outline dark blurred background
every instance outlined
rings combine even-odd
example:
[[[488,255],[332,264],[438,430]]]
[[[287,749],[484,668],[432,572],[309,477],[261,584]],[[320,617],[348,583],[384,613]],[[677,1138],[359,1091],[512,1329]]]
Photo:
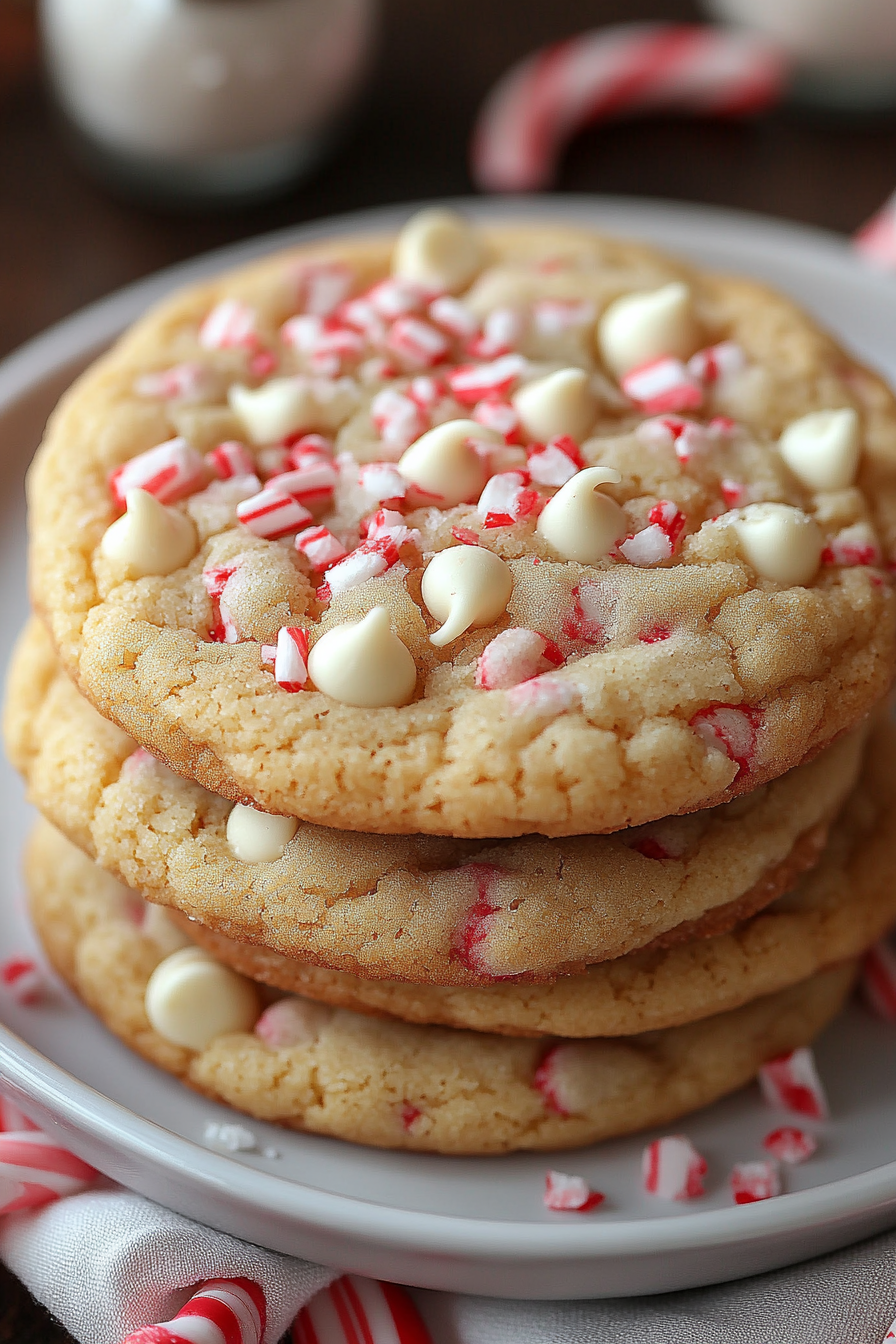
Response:
[[[124,203],[83,175],[67,155],[38,70],[29,0],[0,0],[0,356],[83,304],[156,269],[228,242],[319,216],[392,202],[473,191],[466,161],[473,116],[489,87],[510,64],[537,46],[601,24],[642,19],[694,20],[702,16],[693,0],[382,0],[382,33],[368,91],[340,148],[316,175],[272,206],[174,215]],[[847,119],[788,108],[742,124],[659,117],[586,130],[571,146],[560,169],[557,190],[657,196],[746,208],[852,233],[896,187],[896,118]],[[55,1344],[68,1338],[0,1268],[0,1344]]]
[[[25,0],[0,0],[0,22],[7,30],[5,65],[0,63],[0,189],[0,355],[91,299],[172,262],[243,237],[322,215],[389,202],[472,191],[466,150],[473,117],[486,91],[507,66],[536,46],[600,24],[649,18],[692,19],[702,17],[694,0],[383,0],[382,37],[366,97],[341,147],[319,172],[276,204],[242,211],[171,215],[121,203],[83,176],[64,151],[35,61],[26,60]],[[786,108],[742,124],[669,118],[611,124],[585,131],[568,150],[559,175],[558,190],[659,196],[748,208],[851,232],[896,187],[896,120],[843,120]]]

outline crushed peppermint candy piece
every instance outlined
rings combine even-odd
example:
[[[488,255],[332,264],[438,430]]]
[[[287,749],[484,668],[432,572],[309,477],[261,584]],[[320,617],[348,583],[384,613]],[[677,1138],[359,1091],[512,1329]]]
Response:
[[[294,439],[288,440],[288,459],[291,466],[296,469],[322,461],[332,461],[334,454],[334,445],[332,440],[319,433],[301,433]]]
[[[569,680],[556,678],[549,675],[539,675],[523,681],[510,689],[508,693],[508,704],[512,712],[534,715],[546,715],[557,716],[581,704],[581,690],[577,684]]]
[[[267,481],[267,488],[277,490],[289,495],[306,506],[313,506],[331,501],[338,481],[338,471],[333,463],[324,459],[315,459],[306,465],[272,477]]]
[[[671,558],[687,522],[686,516],[670,501],[659,501],[651,510],[648,517],[648,526],[619,545],[618,549],[628,562],[637,566],[648,566],[660,563]]]
[[[206,1143],[211,1144],[228,1152],[249,1152],[256,1151],[258,1147],[257,1139],[253,1132],[238,1124],[210,1121],[206,1124],[203,1137]]]
[[[790,1165],[796,1165],[806,1160],[816,1152],[818,1145],[817,1139],[807,1131],[794,1127],[784,1126],[771,1131],[763,1140],[762,1146],[775,1158]]]
[[[391,353],[400,357],[408,365],[418,368],[429,368],[441,363],[449,353],[450,345],[444,333],[436,327],[420,318],[405,316],[395,321],[389,331],[386,344]]]
[[[258,341],[255,310],[237,299],[224,299],[214,307],[204,320],[199,331],[199,343],[204,349],[213,350],[232,348],[254,348]]]
[[[719,704],[710,706],[694,715],[690,721],[690,726],[710,749],[722,751],[742,769],[748,769],[753,760],[760,721],[760,713],[755,709]]]
[[[452,951],[453,957],[469,970],[484,976],[491,976],[486,954],[488,937],[495,919],[502,909],[495,887],[502,870],[487,864],[470,864],[456,871],[472,881],[476,894],[475,899],[465,912],[455,932]]]
[[[0,985],[20,1006],[35,1006],[43,1001],[47,996],[48,984],[42,971],[35,960],[28,956],[20,955],[11,957],[0,964]]]
[[[663,356],[625,374],[620,383],[622,390],[629,399],[650,414],[698,409],[703,400],[702,387],[680,359],[669,356]]]
[[[706,384],[714,384],[743,371],[746,367],[746,356],[741,346],[731,341],[725,341],[697,352],[688,362],[687,368],[694,378]]]
[[[326,583],[317,590],[317,599],[325,605],[336,595],[351,590],[372,578],[381,576],[399,562],[399,549],[389,536],[374,540],[365,541],[327,571]]]
[[[519,310],[508,307],[501,307],[491,311],[484,320],[482,332],[470,341],[467,348],[468,354],[477,359],[494,359],[513,350],[523,335],[525,324],[523,316]]]
[[[288,627],[283,627],[279,630],[274,670],[274,676],[277,683],[281,688],[289,692],[297,692],[302,690],[307,682],[308,676],[309,634],[307,629]]]
[[[203,456],[187,443],[186,439],[178,437],[160,444],[136,456],[112,471],[109,476],[109,487],[117,507],[124,510],[128,491],[141,488],[164,504],[171,504],[197,491],[205,485],[208,476]]]
[[[471,419],[503,435],[507,444],[519,444],[521,440],[521,422],[519,414],[510,402],[499,397],[486,397],[475,405]]]
[[[882,559],[880,547],[873,531],[867,523],[858,523],[840,531],[823,549],[821,555],[822,563],[847,567],[880,565]]]
[[[736,1204],[752,1203],[779,1196],[782,1190],[782,1185],[779,1167],[777,1161],[760,1159],[736,1164],[731,1171],[729,1180],[733,1198]]]
[[[801,1047],[764,1065],[759,1072],[759,1083],[764,1098],[768,1104],[817,1119],[826,1119],[829,1114],[828,1104],[816,1067],[813,1051],[807,1047]]]
[[[371,501],[385,505],[401,503],[407,495],[407,483],[394,464],[387,462],[373,462],[361,466],[358,471],[358,483]]]
[[[562,1116],[573,1114],[574,1098],[569,1094],[567,1072],[564,1068],[564,1063],[569,1056],[570,1046],[557,1045],[549,1048],[542,1058],[534,1074],[533,1085],[542,1096],[546,1109]]]
[[[377,282],[363,296],[380,316],[391,321],[407,315],[420,312],[434,296],[423,286],[411,281],[393,276]]]
[[[355,279],[353,270],[345,264],[337,261],[303,264],[297,276],[299,301],[306,313],[321,317],[330,316],[350,295]]]
[[[609,636],[607,627],[613,619],[613,602],[599,582],[585,582],[574,587],[571,593],[573,601],[572,607],[564,613],[562,621],[563,634],[576,644],[602,645]]]
[[[246,445],[238,441],[224,441],[206,454],[205,460],[218,478],[224,480],[236,477],[253,475],[256,469],[254,460]]]
[[[511,471],[492,476],[485,485],[477,504],[477,512],[486,529],[509,526],[537,515],[545,502],[536,491],[528,488],[529,472]]]
[[[879,942],[868,951],[863,959],[860,986],[863,999],[874,1014],[885,1021],[892,1022],[896,1021],[896,953],[888,942]]]
[[[531,479],[539,484],[558,487],[563,485],[584,468],[585,464],[578,446],[570,436],[564,435],[553,439],[545,445],[535,444],[529,449],[527,466]]]
[[[394,510],[380,509],[366,520],[366,540],[375,540],[389,538],[398,548],[410,542],[422,549],[422,536],[419,530],[410,528],[406,525],[403,515]]]
[[[256,536],[270,540],[278,539],[297,532],[312,521],[312,515],[301,503],[290,494],[268,486],[256,494],[238,504],[236,510],[238,520]]]
[[[546,1174],[544,1195],[543,1199],[545,1207],[553,1211],[588,1212],[601,1205],[606,1198],[602,1193],[592,1190],[582,1177],[571,1175],[554,1170],[548,1170]]]
[[[295,542],[296,550],[304,554],[315,569],[324,572],[347,555],[346,549],[335,535],[324,526],[309,527],[296,535]]]
[[[720,482],[720,489],[724,502],[729,510],[739,508],[751,502],[751,490],[748,485],[724,477]]]
[[[643,1152],[642,1163],[643,1187],[646,1193],[665,1199],[683,1201],[701,1197],[704,1193],[703,1178],[707,1171],[707,1162],[686,1136],[674,1135],[656,1140],[646,1146]]]
[[[594,322],[597,310],[592,302],[585,300],[566,300],[551,298],[545,298],[537,301],[533,306],[532,321],[536,332],[543,337],[555,337],[573,329],[587,326]]]
[[[378,392],[371,404],[371,418],[383,442],[396,451],[404,451],[429,428],[429,418],[419,404],[411,397],[388,387]]]
[[[143,374],[134,381],[134,392],[142,398],[189,403],[202,401],[211,396],[215,388],[215,379],[211,370],[199,363],[186,362],[166,369]]]
[[[522,355],[511,353],[502,356],[488,363],[460,366],[448,374],[448,383],[451,391],[457,401],[464,405],[473,405],[490,396],[506,396],[527,368],[527,362]]]
[[[468,307],[459,300],[449,295],[444,295],[434,300],[429,306],[428,313],[431,320],[452,336],[461,341],[470,341],[478,334],[480,326],[478,318]]]
[[[486,647],[478,659],[475,684],[482,689],[491,690],[509,689],[563,663],[563,656],[553,641],[537,632],[522,628],[514,628],[500,632]]]

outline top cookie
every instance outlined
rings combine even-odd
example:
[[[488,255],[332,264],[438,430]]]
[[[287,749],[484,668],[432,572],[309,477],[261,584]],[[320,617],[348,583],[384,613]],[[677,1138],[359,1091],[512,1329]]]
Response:
[[[98,708],[172,768],[222,795],[339,828],[468,836],[599,833],[722,802],[786,772],[860,719],[887,688],[894,670],[894,602],[887,564],[896,551],[896,407],[880,380],[851,361],[792,304],[752,282],[698,273],[643,247],[544,225],[475,230],[444,211],[416,216],[395,239],[347,240],[281,255],[180,294],[147,316],[70,390],[54,416],[30,477],[32,591],[66,666]]]

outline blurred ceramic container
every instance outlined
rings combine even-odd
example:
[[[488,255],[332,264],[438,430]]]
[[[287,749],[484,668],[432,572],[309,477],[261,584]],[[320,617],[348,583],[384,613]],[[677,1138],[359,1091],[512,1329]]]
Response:
[[[308,170],[324,151],[363,77],[375,27],[375,0],[42,0],[40,13],[47,66],[58,103],[92,161],[123,185],[144,195],[187,202],[240,201],[272,195]]]
[[[872,109],[896,104],[896,0],[702,0],[710,17],[756,31],[776,41],[796,62],[794,94],[804,100],[849,109]]]

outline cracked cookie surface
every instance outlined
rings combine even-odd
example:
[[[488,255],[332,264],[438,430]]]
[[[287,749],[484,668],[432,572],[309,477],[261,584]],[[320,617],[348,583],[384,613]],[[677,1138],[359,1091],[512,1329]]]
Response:
[[[43,822],[28,846],[27,865],[32,917],[52,963],[81,998],[123,1042],[204,1094],[260,1119],[377,1147],[468,1154],[574,1147],[671,1121],[745,1085],[766,1061],[810,1041],[841,1007],[855,970],[847,964],[742,1008],[691,1025],[619,1040],[534,1041],[381,1020],[300,1000],[304,1040],[275,1048],[248,1031],[221,1036],[199,1053],[169,1044],[151,1028],[144,1009],[145,986],[166,953],[140,926],[139,904],[130,893]]]
[[[7,752],[28,783],[30,797],[56,826],[128,885],[230,937],[284,955],[363,977],[448,985],[488,984],[509,975],[540,982],[661,940],[666,943],[721,933],[784,893],[819,856],[830,824],[855,783],[861,763],[862,734],[843,738],[806,765],[728,805],[611,836],[471,842],[432,837],[386,837],[301,825],[278,861],[251,865],[237,860],[226,837],[231,804],[171,772],[95,712],[63,673],[44,628],[34,619],[19,642],[10,670],[5,718]]]
[[[595,834],[722,802],[787,772],[859,721],[890,684],[894,662],[894,601],[886,563],[896,555],[896,417],[889,392],[785,299],[751,282],[699,273],[649,250],[570,228],[538,225],[481,229],[482,267],[456,298],[476,335],[456,336],[428,293],[404,300],[411,311],[383,319],[384,293],[369,288],[389,276],[394,239],[348,239],[277,257],[177,295],[141,322],[62,399],[30,476],[32,591],[67,669],[100,710],[173,769],[224,796],[345,830],[468,836]],[[239,440],[247,458],[232,458],[262,478],[289,466],[290,432],[250,398],[281,378],[304,379],[297,428],[335,438],[326,504],[301,509],[348,553],[346,569],[318,570],[292,538],[265,539],[237,520],[247,476],[209,481],[203,454]],[[698,375],[682,364],[693,409],[670,425],[620,386],[593,331],[620,295],[685,285]],[[179,434],[197,473],[189,493],[165,506],[196,553],[170,574],[125,578],[102,542],[118,511],[108,475]],[[408,702],[362,708],[325,694],[286,645],[299,680],[276,679],[269,646],[295,628],[311,648],[380,605],[414,664],[417,680]],[[509,445],[492,427],[481,498],[421,507],[422,487],[395,472],[404,450],[454,418],[494,415],[494,401],[528,422]],[[421,596],[421,580],[434,555],[472,541],[504,560],[513,581],[505,611],[439,647],[430,640],[438,625]],[[557,475],[598,464],[612,475],[599,489],[618,536],[615,551],[588,563],[560,555],[542,521],[564,490]],[[800,458],[777,444],[800,418],[828,408],[856,414],[861,452],[855,484],[834,473],[819,490],[791,468]],[[591,409],[573,446],[540,453],[530,391],[544,377],[573,370],[586,376]],[[767,515],[749,511],[776,503],[801,516],[820,549],[814,569],[764,571]],[[347,303],[363,294],[367,317],[343,304],[322,318],[308,308],[310,266],[347,276]],[[499,389],[473,406],[459,367]],[[736,369],[706,353],[737,349]],[[516,359],[500,386],[495,364]],[[400,521],[370,522],[384,508]]]

